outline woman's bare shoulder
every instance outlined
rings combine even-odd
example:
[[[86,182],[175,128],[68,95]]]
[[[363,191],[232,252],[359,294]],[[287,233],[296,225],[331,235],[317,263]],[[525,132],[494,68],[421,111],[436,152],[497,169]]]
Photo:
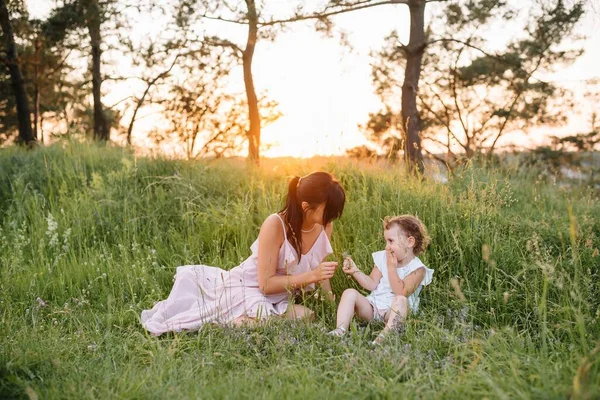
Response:
[[[274,238],[280,236],[283,238],[283,230],[282,221],[278,215],[279,214],[272,214],[267,216],[261,225],[260,234],[264,236],[268,236]]]

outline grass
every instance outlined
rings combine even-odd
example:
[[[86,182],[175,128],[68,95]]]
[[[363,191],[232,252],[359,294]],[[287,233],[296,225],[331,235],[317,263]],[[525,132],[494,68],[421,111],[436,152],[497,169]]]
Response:
[[[455,173],[446,184],[408,179],[394,167],[328,159],[316,161],[267,161],[260,171],[235,161],[191,162],[138,158],[121,149],[68,145],[35,150],[3,149],[0,153],[0,398],[392,398],[599,398],[600,392],[600,204],[597,193],[588,188],[559,185],[546,174],[509,167],[480,169],[472,166]],[[421,312],[408,318],[406,333],[373,350],[368,344],[382,325],[353,324],[349,337],[339,341],[324,334],[334,326],[335,305],[313,295],[304,300],[317,313],[314,323],[274,320],[256,327],[235,329],[211,326],[194,333],[168,334],[156,339],[145,332],[139,322],[140,312],[169,295],[176,265],[205,264],[230,269],[246,257],[263,219],[280,208],[289,175],[303,175],[318,168],[333,172],[342,182],[349,196],[343,217],[335,223],[332,260],[347,250],[364,270],[370,273],[370,254],[382,248],[381,217],[409,212],[419,215],[428,227],[433,240],[422,260],[435,271],[434,282],[422,292]],[[336,294],[356,285],[339,271],[331,281]]]

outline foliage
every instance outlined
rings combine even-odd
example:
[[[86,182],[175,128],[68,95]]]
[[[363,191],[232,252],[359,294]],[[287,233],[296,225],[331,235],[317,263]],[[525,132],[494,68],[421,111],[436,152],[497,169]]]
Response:
[[[502,145],[501,138],[511,132],[520,131],[526,132],[537,125],[551,126],[565,123],[568,112],[573,106],[565,89],[544,79],[547,75],[572,62],[581,54],[581,47],[574,30],[584,13],[583,2],[574,2],[568,6],[562,1],[539,1],[519,12],[511,1],[453,1],[437,6],[429,29],[423,62],[422,76],[418,94],[422,123],[422,134],[434,148],[441,148],[451,157],[441,160],[452,167],[464,158],[468,159],[479,153],[492,153]],[[383,104],[382,111],[371,114],[364,130],[368,137],[387,151],[390,147],[388,139],[401,136],[390,132],[401,132],[402,127],[390,123],[389,115],[400,115],[398,100],[405,60],[405,51],[397,32],[392,32],[387,38],[382,49],[374,54],[373,75],[376,91]],[[511,36],[500,50],[489,50],[491,41],[483,33],[508,23],[516,28],[523,25],[523,34]],[[383,126],[379,121],[388,121]]]
[[[79,398],[214,398],[317,398],[413,397],[482,398],[597,398],[600,394],[600,275],[599,262],[600,234],[598,193],[583,187],[564,188],[537,170],[459,168],[446,185],[429,181],[411,180],[393,167],[349,163],[339,160],[282,162],[265,160],[261,171],[231,161],[191,162],[135,158],[127,150],[67,144],[28,152],[13,148],[0,151],[0,356],[0,397]],[[347,250],[366,273],[372,268],[371,252],[382,248],[381,218],[388,214],[415,213],[425,222],[434,241],[421,259],[435,270],[434,282],[421,293],[421,313],[409,317],[406,333],[373,350],[368,344],[381,325],[354,324],[348,337],[341,341],[324,334],[334,323],[334,305],[311,293],[305,301],[317,314],[313,324],[276,320],[261,326],[236,329],[213,326],[194,332],[152,337],[139,326],[139,312],[168,295],[177,265],[204,264],[230,269],[247,256],[264,218],[280,208],[289,175],[302,175],[316,169],[330,170],[342,181],[349,198],[343,217],[334,224],[332,260]],[[354,284],[338,270],[332,282],[336,295]]]

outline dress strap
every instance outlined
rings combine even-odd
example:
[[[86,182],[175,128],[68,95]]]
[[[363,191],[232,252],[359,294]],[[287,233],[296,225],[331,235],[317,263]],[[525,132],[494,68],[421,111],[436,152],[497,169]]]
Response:
[[[287,241],[287,239],[286,228],[285,223],[282,217],[277,213],[275,214],[280,220],[282,225],[284,236],[284,240]]]

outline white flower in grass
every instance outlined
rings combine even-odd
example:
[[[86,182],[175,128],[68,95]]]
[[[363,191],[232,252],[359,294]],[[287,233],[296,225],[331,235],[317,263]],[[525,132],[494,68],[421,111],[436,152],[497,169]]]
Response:
[[[36,302],[39,308],[45,307],[47,304],[44,300],[39,297],[37,297],[36,300]]]
[[[58,224],[51,213],[49,213],[47,219],[47,229],[46,234],[50,239],[49,244],[50,246],[54,246],[58,244]]]
[[[71,234],[72,231],[71,228],[67,228],[63,235],[63,244],[62,249],[65,253],[66,252],[69,250],[69,238]]]

